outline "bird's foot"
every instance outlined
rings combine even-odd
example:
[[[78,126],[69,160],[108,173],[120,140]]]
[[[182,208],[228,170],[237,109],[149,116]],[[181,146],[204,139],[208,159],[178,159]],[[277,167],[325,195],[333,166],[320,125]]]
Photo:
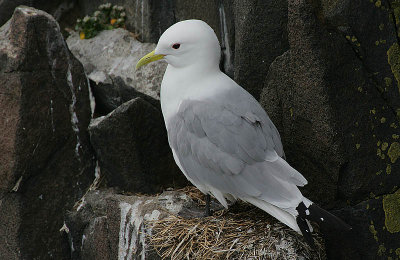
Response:
[[[208,193],[206,196],[206,200],[205,200],[206,202],[204,216],[207,217],[212,216],[212,212],[210,207],[211,201],[211,197]]]

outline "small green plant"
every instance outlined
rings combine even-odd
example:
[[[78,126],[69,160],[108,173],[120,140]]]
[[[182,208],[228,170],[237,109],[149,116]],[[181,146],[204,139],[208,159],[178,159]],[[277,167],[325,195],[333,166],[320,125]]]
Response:
[[[100,31],[104,30],[108,30],[121,27],[125,28],[125,23],[126,15],[124,7],[107,3],[99,6],[97,11],[94,12],[92,16],[86,16],[82,19],[77,19],[75,30],[78,31],[81,39],[89,39],[95,37]]]

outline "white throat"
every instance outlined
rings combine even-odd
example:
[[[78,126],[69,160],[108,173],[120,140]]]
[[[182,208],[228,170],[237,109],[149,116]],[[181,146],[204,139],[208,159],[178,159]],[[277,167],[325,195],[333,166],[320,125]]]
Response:
[[[199,100],[209,95],[211,93],[208,89],[213,87],[213,83],[206,83],[222,73],[218,68],[209,68],[201,70],[195,67],[176,68],[170,65],[168,65],[163,78],[161,85],[160,98],[162,111],[164,118],[165,124],[168,125],[169,119],[176,114],[182,101],[186,99]]]

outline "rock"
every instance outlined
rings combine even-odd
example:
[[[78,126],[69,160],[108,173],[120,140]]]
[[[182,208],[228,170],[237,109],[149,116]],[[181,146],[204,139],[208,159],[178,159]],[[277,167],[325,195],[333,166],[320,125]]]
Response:
[[[348,223],[353,227],[354,231],[346,240],[335,240],[329,242],[330,246],[327,253],[331,259],[395,259],[399,257],[400,251],[399,247],[400,235],[400,207],[400,190],[395,191],[397,192],[381,196],[374,197],[361,202],[351,207],[347,207],[333,212],[344,219],[348,219]]]
[[[15,8],[20,5],[25,5],[29,6],[46,11],[54,17],[58,21],[62,20],[63,16],[75,7],[75,1],[71,0],[58,0],[54,1],[40,0],[2,0],[0,3],[0,26],[4,24],[5,22],[9,20],[13,13]]]
[[[73,34],[67,39],[67,43],[72,52],[82,63],[89,78],[97,84],[113,84],[116,78],[121,78],[124,83],[137,91],[145,94],[159,100],[160,84],[166,67],[166,63],[162,61],[151,63],[143,67],[139,70],[135,69],[137,61],[146,54],[155,49],[156,44],[146,43],[141,43],[134,38],[131,33],[123,29],[102,31],[98,36],[90,39],[81,40],[78,34]],[[96,96],[96,85],[93,89]],[[120,105],[123,101],[115,103]],[[117,96],[111,96],[116,100]]]
[[[148,102],[141,98],[136,98],[123,104],[106,116],[97,118],[90,124],[89,129],[91,141],[97,155],[102,172],[105,177],[108,187],[118,187],[124,191],[150,193],[160,192],[169,187],[179,186],[187,183],[185,178],[176,165],[167,141],[167,134],[164,125],[161,112],[155,107]]]
[[[136,34],[142,42],[149,42],[156,43],[162,32],[163,32],[171,25],[175,23],[174,11],[173,6],[173,1],[170,0],[166,1],[153,1],[137,0],[133,1],[127,0],[78,0],[78,4],[81,9],[83,14],[88,14],[89,15],[96,11],[99,5],[106,3],[110,3],[114,5],[119,5],[125,7],[126,17],[126,28]]]
[[[165,192],[158,196],[153,197],[139,196],[126,196],[116,194],[110,190],[100,191],[92,191],[85,195],[84,199],[79,206],[67,214],[66,218],[64,231],[68,233],[70,244],[74,249],[72,253],[72,259],[117,259],[125,259],[127,255],[133,255],[135,259],[161,259],[146,243],[146,237],[151,233],[151,229],[146,222],[165,218],[171,214],[177,215],[184,209],[190,208],[194,207],[194,203],[186,194],[179,192]]]
[[[136,0],[132,2],[124,0],[114,0],[110,1],[102,0],[79,0],[79,5],[85,14],[90,14],[94,12],[100,4],[108,2],[115,4],[124,6],[126,10],[127,16],[126,26],[128,30],[134,32],[140,41],[156,43],[163,32],[176,22],[189,19],[201,19],[208,23],[215,31],[221,43],[223,52],[223,58],[222,67],[229,76],[233,77],[234,42],[234,25],[232,5],[232,0],[216,0],[199,1],[188,0],[148,1]]]
[[[305,247],[299,235],[284,226],[253,207],[241,205],[236,210],[220,211],[212,217],[199,217],[204,208],[196,203],[198,194],[191,198],[196,191],[189,188],[184,191],[167,191],[155,196],[126,196],[117,194],[111,190],[96,190],[88,192],[77,207],[67,214],[63,230],[68,234],[70,243],[73,248],[72,259],[129,259],[183,259],[182,255],[186,255],[188,259],[199,259],[224,258],[237,259],[241,256],[251,256],[263,259],[267,256],[274,259],[324,259],[324,253],[321,249],[320,238],[317,245],[316,253]],[[231,257],[221,254],[221,250],[229,250]],[[208,246],[204,248],[204,241]]]
[[[344,220],[352,224],[358,221],[358,204],[375,196],[389,194],[400,185],[400,176],[392,173],[400,171],[400,165],[397,159],[399,117],[396,112],[400,106],[399,92],[395,89],[397,60],[393,54],[397,49],[395,26],[390,18],[389,11],[367,1],[338,1],[328,7],[325,2],[323,11],[303,0],[290,0],[288,7],[288,30],[289,50],[275,60],[270,67],[261,96],[261,102],[280,132],[289,163],[304,174],[310,183],[302,190],[307,197],[327,207],[349,205],[349,214],[344,214]],[[369,246],[373,241],[357,235],[356,248],[341,248],[340,255],[372,256],[378,254],[375,246]],[[356,224],[353,228],[356,234],[364,234],[367,227]],[[381,223],[385,217],[381,214],[371,215],[371,220],[375,223]],[[385,234],[377,245],[391,243],[392,236]],[[340,252],[334,250],[336,242],[328,242],[327,247],[328,252]],[[372,39],[386,39],[386,44],[378,40],[378,47]],[[330,257],[335,260],[341,258],[333,253]],[[381,252],[383,257],[389,257],[388,252]]]
[[[27,7],[18,7],[10,21],[0,28],[0,133],[0,175],[0,255],[5,259],[45,259],[50,258],[63,259],[69,252],[59,231],[63,221],[63,213],[72,207],[73,203],[83,195],[94,177],[93,155],[86,130],[91,118],[88,84],[82,66],[69,51],[61,34],[57,22],[48,13]]]
[[[101,115],[105,115],[111,112],[119,106],[128,101],[135,98],[140,97],[150,103],[154,106],[161,110],[160,101],[135,90],[135,89],[125,83],[121,77],[115,77],[112,82],[113,83],[97,82],[90,80],[90,83],[96,103],[96,116]]]
[[[281,1],[269,1],[255,0],[237,1],[233,1],[234,21],[235,35],[234,62],[235,81],[253,95],[257,99],[259,99],[265,77],[269,67],[276,57],[282,54],[288,49],[287,28],[287,0]]]

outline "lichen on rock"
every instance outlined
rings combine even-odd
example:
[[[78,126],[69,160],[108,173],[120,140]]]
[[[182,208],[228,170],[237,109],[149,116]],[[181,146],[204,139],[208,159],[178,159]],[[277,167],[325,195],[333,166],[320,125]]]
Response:
[[[399,45],[398,43],[394,43],[389,49],[387,52],[388,60],[389,65],[390,63],[391,69],[393,74],[396,79],[399,90],[400,92],[400,50]]]
[[[390,147],[387,153],[389,157],[390,158],[392,163],[395,163],[396,161],[400,156],[400,144],[397,142],[393,142],[390,146]]]
[[[395,193],[383,196],[383,209],[385,213],[385,226],[387,230],[391,233],[393,233],[400,232],[400,190],[397,190]]]

